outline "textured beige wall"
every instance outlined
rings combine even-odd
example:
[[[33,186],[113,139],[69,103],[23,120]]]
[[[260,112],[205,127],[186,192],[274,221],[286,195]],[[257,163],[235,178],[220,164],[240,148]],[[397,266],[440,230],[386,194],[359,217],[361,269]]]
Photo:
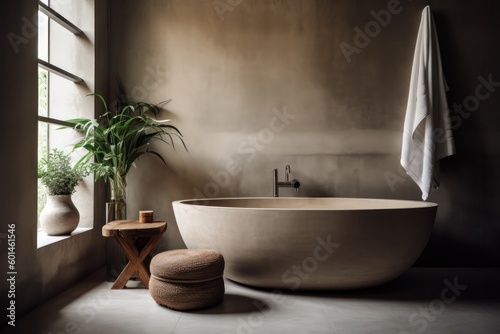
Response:
[[[293,175],[301,181],[301,191],[281,190],[283,196],[335,196],[421,199],[419,189],[401,170],[399,163],[402,129],[415,42],[422,9],[430,2],[435,14],[450,91],[450,103],[462,103],[475,89],[479,76],[491,74],[500,81],[496,63],[499,53],[498,47],[490,46],[497,30],[492,14],[497,6],[492,0],[457,5],[454,1],[397,1],[255,0],[211,1],[191,0],[147,1],[113,0],[112,5],[110,75],[112,89],[114,75],[120,76],[132,97],[153,102],[173,98],[165,113],[184,133],[190,154],[156,145],[170,165],[166,168],[153,158],[141,159],[129,175],[129,217],[134,218],[141,209],[154,209],[157,217],[171,222],[169,230],[158,249],[183,247],[171,208],[171,201],[193,197],[268,196],[272,195],[272,169],[278,167],[282,178],[285,165],[291,164]],[[468,159],[482,152],[479,145],[493,145],[469,134],[481,133],[498,139],[498,131],[487,124],[499,117],[491,113],[500,103],[500,92],[481,103],[481,111],[455,128],[459,155],[443,162],[442,188],[431,197],[440,207],[433,237],[421,263],[429,265],[451,265],[498,264],[498,228],[490,225],[500,215],[493,201],[485,198],[488,214],[470,200],[490,193],[484,187],[498,179],[490,168],[483,174],[484,165],[474,164]],[[473,184],[465,181],[470,172],[489,181]],[[487,162],[498,162],[498,154],[491,150]]]

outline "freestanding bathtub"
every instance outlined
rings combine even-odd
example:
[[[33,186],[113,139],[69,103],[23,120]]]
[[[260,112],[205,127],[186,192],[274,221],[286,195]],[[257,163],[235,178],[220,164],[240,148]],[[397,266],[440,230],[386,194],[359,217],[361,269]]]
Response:
[[[224,276],[237,282],[257,287],[285,289],[350,289],[374,286],[393,280],[414,264],[427,244],[435,219],[438,204],[418,201],[371,199],[339,198],[219,198],[211,199],[177,201],[173,203],[174,212],[181,235],[188,248],[207,248],[219,250],[226,261]]]

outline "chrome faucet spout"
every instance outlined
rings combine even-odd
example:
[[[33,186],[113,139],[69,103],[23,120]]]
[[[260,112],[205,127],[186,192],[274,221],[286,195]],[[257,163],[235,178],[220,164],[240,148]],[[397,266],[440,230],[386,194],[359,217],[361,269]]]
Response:
[[[273,197],[279,197],[279,187],[293,187],[298,193],[298,189],[300,186],[300,182],[296,179],[291,180],[293,181],[289,181],[290,173],[291,173],[291,169],[289,165],[286,165],[285,172],[285,180],[284,182],[278,181],[278,171],[277,169],[273,169]]]
[[[285,182],[289,182],[289,176],[291,172],[291,169],[289,165],[286,165],[285,170]]]

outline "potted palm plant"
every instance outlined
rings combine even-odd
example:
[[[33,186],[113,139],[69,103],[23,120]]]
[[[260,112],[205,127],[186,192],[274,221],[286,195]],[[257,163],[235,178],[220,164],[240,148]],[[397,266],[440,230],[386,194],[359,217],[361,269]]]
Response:
[[[79,223],[80,215],[72,200],[71,196],[76,190],[76,188],[80,181],[89,174],[90,170],[88,165],[82,164],[72,166],[70,156],[58,149],[54,149],[49,152],[47,157],[41,159],[38,168],[38,177],[47,190],[47,199],[46,204],[40,213],[40,224],[42,229],[49,235],[64,235],[69,234],[75,230]]]
[[[102,95],[96,93],[91,94],[103,103],[104,113],[99,119],[73,119],[67,121],[74,124],[74,129],[85,135],[75,145],[75,149],[82,148],[87,151],[77,164],[88,164],[95,176],[96,180],[100,178],[111,184],[111,199],[109,208],[112,213],[108,220],[115,220],[126,219],[126,176],[136,159],[143,155],[148,154],[156,156],[166,165],[164,158],[159,154],[151,149],[151,143],[158,141],[171,145],[175,148],[174,137],[178,137],[186,150],[187,150],[180,131],[167,120],[158,120],[157,117],[161,110],[161,105],[170,101],[158,104],[130,101],[122,94],[113,109],[108,108],[108,105]]]

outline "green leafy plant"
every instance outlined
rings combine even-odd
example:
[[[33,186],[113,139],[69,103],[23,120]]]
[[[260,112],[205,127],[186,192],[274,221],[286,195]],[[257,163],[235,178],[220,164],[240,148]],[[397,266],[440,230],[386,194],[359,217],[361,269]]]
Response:
[[[125,198],[126,176],[136,159],[143,155],[148,154],[156,156],[166,165],[164,158],[158,152],[151,150],[151,144],[157,140],[173,146],[175,149],[174,137],[178,138],[187,151],[181,132],[175,126],[168,124],[170,120],[159,120],[155,117],[161,112],[161,104],[157,105],[144,102],[130,101],[122,97],[115,102],[116,106],[111,110],[102,95],[95,93],[90,95],[99,99],[102,103],[105,111],[99,119],[72,119],[67,121],[74,124],[74,129],[85,135],[74,145],[75,149],[82,148],[88,152],[76,164],[88,164],[94,173],[96,180],[101,178],[106,182],[111,180],[112,200]]]
[[[156,152],[151,150],[150,144],[157,140],[167,143],[175,147],[173,136],[178,137],[186,149],[181,132],[174,126],[166,123],[171,120],[157,120],[156,116],[160,113],[160,106],[144,102],[119,101],[115,111],[110,110],[105,100],[99,93],[90,94],[100,99],[106,112],[98,119],[73,119],[67,121],[74,124],[74,129],[86,135],[76,144],[75,148],[84,148],[88,151],[77,164],[89,163],[96,179],[101,178],[108,181],[118,174],[126,175],[136,159],[145,154],[152,154],[160,158],[162,162],[166,164],[164,158]]]
[[[88,165],[81,164],[72,166],[70,156],[58,149],[54,149],[49,152],[47,157],[41,159],[38,168],[38,177],[46,188],[49,195],[70,195],[74,193],[79,182],[90,173],[90,169]]]

